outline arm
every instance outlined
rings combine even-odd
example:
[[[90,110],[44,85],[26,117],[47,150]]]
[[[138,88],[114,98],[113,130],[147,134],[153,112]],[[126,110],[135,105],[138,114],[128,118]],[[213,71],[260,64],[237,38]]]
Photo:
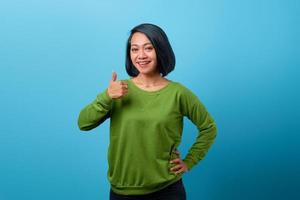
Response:
[[[128,92],[128,86],[126,82],[121,81],[117,81],[117,75],[114,71],[112,74],[112,78],[111,80],[108,88],[97,96],[97,97],[92,103],[88,105],[83,109],[81,111],[79,115],[78,121],[78,125],[81,131],[82,130],[87,131],[92,129],[98,126],[102,123],[108,118],[110,117],[113,101],[113,99],[119,99],[124,97]]]
[[[98,126],[102,123],[108,118],[109,118],[113,100],[108,96],[107,89],[106,90],[98,95],[94,101],[81,110],[81,111],[78,118],[78,126],[80,130],[87,131],[92,129]]]
[[[184,95],[182,103],[182,107],[184,115],[188,117],[197,127],[198,131],[198,135],[195,142],[189,150],[187,156],[182,160],[187,166],[189,170],[205,157],[206,154],[213,143],[216,137],[217,129],[216,125],[213,119],[199,99],[191,91],[187,90],[185,95]]]

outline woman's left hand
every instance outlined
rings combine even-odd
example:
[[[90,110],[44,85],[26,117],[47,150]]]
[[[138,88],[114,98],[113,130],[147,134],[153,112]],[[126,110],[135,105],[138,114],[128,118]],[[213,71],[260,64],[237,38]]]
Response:
[[[175,164],[175,166],[174,166],[170,169],[172,173],[173,171],[176,175],[181,173],[183,172],[187,172],[188,170],[188,168],[186,164],[180,159],[180,155],[178,151],[176,151],[176,153],[178,156],[179,157],[175,159],[170,161],[171,164]]]

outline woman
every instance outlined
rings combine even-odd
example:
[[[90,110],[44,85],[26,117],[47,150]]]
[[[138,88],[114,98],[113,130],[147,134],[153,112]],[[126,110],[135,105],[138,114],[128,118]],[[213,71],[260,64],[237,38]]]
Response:
[[[114,71],[108,88],[98,95],[94,101],[83,109],[80,113],[78,121],[79,128],[86,131],[97,127],[110,117],[110,140],[108,154],[109,169],[108,178],[111,184],[110,200],[132,199],[171,200],[183,200],[187,198],[181,176],[202,160],[216,137],[216,126],[213,119],[195,94],[181,84],[164,78],[175,68],[175,56],[165,33],[160,27],[152,24],[142,24],[133,28],[127,42],[126,61],[126,70],[131,78],[121,81],[117,81],[117,75]],[[175,149],[180,145],[183,126],[183,116],[188,117],[197,127],[199,131],[198,137],[183,160],[179,157],[179,152]]]

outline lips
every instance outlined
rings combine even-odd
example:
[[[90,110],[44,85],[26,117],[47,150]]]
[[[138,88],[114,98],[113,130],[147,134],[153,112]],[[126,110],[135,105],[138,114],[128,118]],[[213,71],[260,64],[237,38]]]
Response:
[[[141,61],[136,63],[140,64],[139,65],[143,67],[144,66],[148,65],[151,61]]]

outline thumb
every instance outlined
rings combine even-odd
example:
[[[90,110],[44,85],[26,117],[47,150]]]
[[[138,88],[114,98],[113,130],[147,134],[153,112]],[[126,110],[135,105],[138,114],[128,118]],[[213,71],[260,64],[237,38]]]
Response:
[[[116,72],[113,71],[112,76],[112,81],[116,81],[117,80],[117,76]]]

